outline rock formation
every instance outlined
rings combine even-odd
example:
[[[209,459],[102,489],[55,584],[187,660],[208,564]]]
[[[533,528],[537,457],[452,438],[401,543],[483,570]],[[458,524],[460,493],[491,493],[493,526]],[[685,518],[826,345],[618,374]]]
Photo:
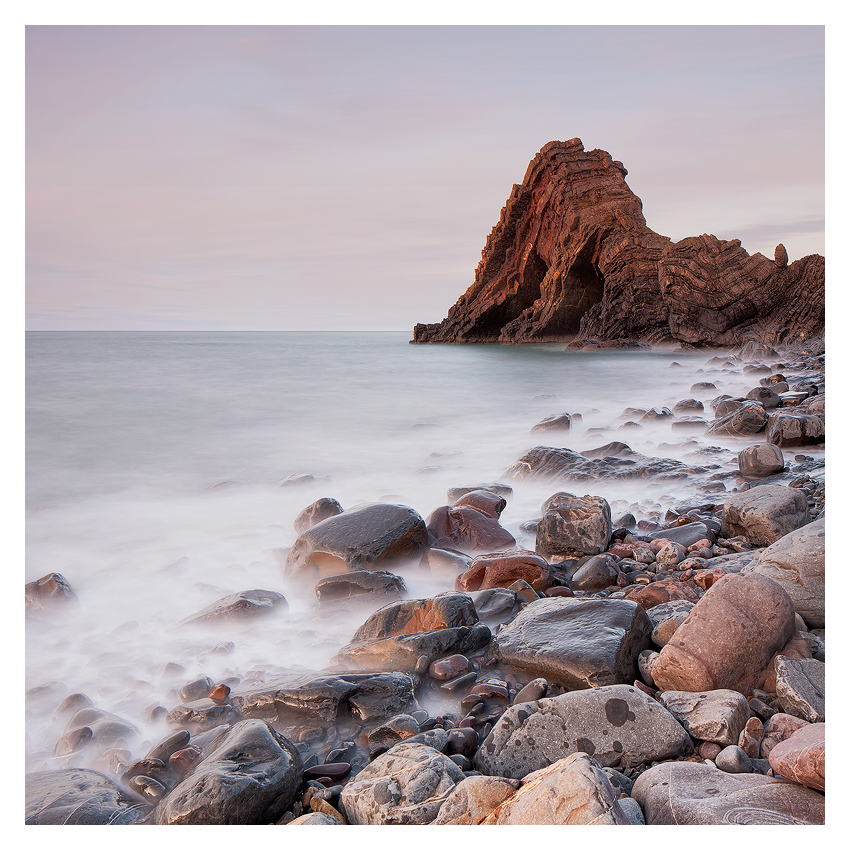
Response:
[[[488,237],[472,285],[439,324],[416,324],[413,342],[499,342],[508,343],[601,340],[628,340],[652,343],[679,341],[696,345],[736,345],[752,340],[770,344],[824,334],[824,257],[813,254],[789,264],[784,246],[777,246],[774,260],[743,250],[739,240],[725,241],[706,234],[674,242],[647,227],[640,200],[625,183],[626,169],[603,150],[586,151],[578,138],[565,142],[549,141],[531,161],[522,183],[514,186],[497,223]]]

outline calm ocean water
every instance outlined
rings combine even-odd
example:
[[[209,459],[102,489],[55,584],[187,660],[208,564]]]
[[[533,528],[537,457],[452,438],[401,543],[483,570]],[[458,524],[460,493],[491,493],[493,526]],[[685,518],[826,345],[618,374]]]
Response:
[[[293,520],[300,510],[322,495],[338,499],[345,508],[382,499],[411,505],[424,517],[446,502],[446,488],[493,481],[526,450],[541,443],[585,450],[619,439],[647,455],[683,458],[694,448],[666,424],[630,431],[618,431],[626,407],[666,406],[695,395],[689,388],[696,381],[713,380],[718,390],[695,396],[705,401],[718,394],[742,395],[758,381],[707,363],[717,352],[565,352],[563,346],[410,346],[408,333],[82,333],[32,332],[27,335],[27,582],[53,571],[62,573],[76,590],[81,606],[40,616],[27,624],[27,688],[56,682],[137,725],[140,743],[166,731],[164,725],[144,721],[152,705],[176,706],[175,689],[197,675],[240,676],[291,666],[323,667],[364,618],[316,619],[312,589],[290,585],[281,572],[285,551],[294,541]],[[526,546],[519,524],[538,516],[541,502],[558,489],[606,496],[617,510],[651,511],[692,495],[688,483],[581,483],[565,486],[518,483],[501,522]],[[175,624],[226,594],[253,588],[283,591],[290,603],[290,615],[265,624],[185,630]],[[28,715],[29,765],[54,765],[48,754],[63,727],[51,718],[54,704]],[[583,416],[569,433],[531,437],[530,428],[544,417],[562,411]],[[450,578],[405,574],[413,595],[450,590]],[[183,665],[182,679],[173,682],[162,675],[169,661]],[[739,450],[740,443],[712,438],[712,444]],[[221,654],[206,654],[222,641],[234,644]],[[285,483],[290,476],[313,475],[306,483]]]

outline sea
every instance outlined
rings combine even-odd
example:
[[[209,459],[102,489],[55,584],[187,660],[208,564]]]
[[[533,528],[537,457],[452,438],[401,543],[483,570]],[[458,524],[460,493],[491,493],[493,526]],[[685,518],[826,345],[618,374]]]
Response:
[[[410,345],[408,332],[31,332],[26,339],[26,582],[56,571],[67,579],[78,600],[26,618],[27,771],[85,765],[97,753],[63,758],[52,754],[68,720],[56,712],[64,697],[80,692],[136,729],[117,744],[139,757],[169,730],[161,714],[179,704],[178,688],[203,675],[218,681],[257,680],[282,669],[322,670],[370,612],[358,610],[322,614],[312,588],[284,575],[285,555],[297,537],[292,523],[301,510],[322,496],[334,498],[346,509],[374,501],[410,505],[424,518],[446,503],[448,488],[497,482],[510,465],[535,445],[565,446],[580,452],[619,440],[645,455],[705,463],[701,450],[711,445],[717,470],[734,470],[742,441],[673,430],[669,420],[629,426],[641,417],[628,409],[670,408],[681,399],[708,401],[719,395],[743,396],[759,382],[713,350],[574,350],[563,345]],[[526,549],[535,541],[521,526],[539,517],[542,501],[559,490],[608,498],[613,513],[657,520],[678,503],[707,501],[689,478],[673,481],[509,481],[514,490],[500,521]],[[248,623],[187,626],[180,622],[224,596],[253,588],[284,593],[289,609]],[[400,570],[414,599],[453,589],[453,579],[409,563]],[[574,416],[570,430],[531,435],[535,423],[560,412]],[[696,382],[712,382],[716,389],[691,390]]]

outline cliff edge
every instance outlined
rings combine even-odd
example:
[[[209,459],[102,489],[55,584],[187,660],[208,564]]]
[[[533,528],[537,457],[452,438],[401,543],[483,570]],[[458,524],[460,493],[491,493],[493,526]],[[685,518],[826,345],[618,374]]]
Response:
[[[487,238],[473,283],[439,324],[416,324],[413,343],[501,342],[510,343],[597,340],[627,340],[651,343],[682,342],[697,345],[735,346],[751,340],[771,344],[825,334],[825,261],[815,253],[789,264],[784,246],[778,245],[773,261],[759,253],[749,255],[738,240],[726,241],[705,234],[675,242],[649,229],[644,218],[641,201],[625,183],[626,168],[603,150],[585,151],[580,138],[548,142],[530,162],[522,183],[514,186],[495,226]]]

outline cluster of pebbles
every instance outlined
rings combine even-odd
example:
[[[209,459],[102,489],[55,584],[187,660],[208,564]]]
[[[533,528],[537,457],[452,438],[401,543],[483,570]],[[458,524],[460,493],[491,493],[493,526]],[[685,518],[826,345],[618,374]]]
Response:
[[[689,428],[742,439],[734,490],[713,501],[710,466],[641,456],[619,442],[588,452],[540,446],[520,458],[497,483],[455,488],[426,521],[408,506],[377,503],[346,510],[332,498],[319,499],[294,519],[298,538],[286,557],[286,576],[315,586],[317,620],[362,609],[363,622],[324,670],[277,669],[271,674],[218,681],[205,677],[183,684],[176,707],[155,707],[174,731],[133,754],[133,724],[77,693],[58,700],[54,716],[68,723],[45,768],[27,774],[27,823],[376,825],[391,824],[816,824],[824,822],[825,701],[824,520],[823,464],[799,450],[824,444],[823,346],[814,342],[782,353],[752,344],[722,361],[763,377],[747,398],[716,397],[711,403],[715,419],[697,422],[702,403],[686,399],[674,409],[626,410],[628,422],[682,416]],[[525,549],[500,522],[514,481],[533,478],[562,482],[691,475],[701,499],[660,509],[618,513],[603,497],[557,491],[542,504],[541,516],[522,525],[535,544]],[[224,598],[186,621],[213,623],[224,618],[286,616],[287,600],[279,592],[254,589]],[[56,572],[26,586],[28,612],[76,601],[70,582]],[[396,566],[413,564],[447,580],[449,591],[413,600]],[[535,434],[571,426],[562,413],[538,424]],[[46,686],[28,692],[28,701],[50,704],[57,692]]]

